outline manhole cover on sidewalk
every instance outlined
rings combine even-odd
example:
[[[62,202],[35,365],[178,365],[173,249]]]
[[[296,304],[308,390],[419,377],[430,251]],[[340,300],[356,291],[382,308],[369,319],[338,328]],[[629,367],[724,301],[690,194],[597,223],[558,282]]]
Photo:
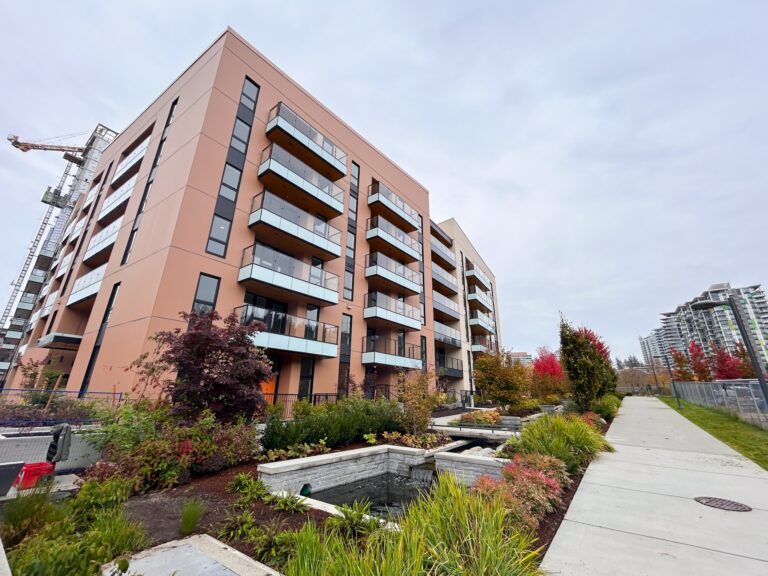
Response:
[[[752,510],[752,508],[744,504],[730,500],[712,497],[697,497],[693,499],[699,503],[707,506],[727,511],[742,512],[748,512]]]

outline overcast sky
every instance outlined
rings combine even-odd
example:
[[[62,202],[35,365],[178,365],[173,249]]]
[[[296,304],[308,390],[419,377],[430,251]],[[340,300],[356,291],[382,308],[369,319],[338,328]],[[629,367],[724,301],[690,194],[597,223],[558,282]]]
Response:
[[[1,130],[35,140],[91,130],[99,121],[118,131],[128,125],[228,24],[430,190],[433,220],[456,216],[497,276],[504,345],[533,352],[539,345],[557,346],[558,313],[598,331],[618,355],[639,354],[637,337],[658,325],[658,315],[720,281],[740,285],[768,282],[767,198],[768,188],[768,1],[517,1],[415,2],[251,1],[3,2],[0,9]],[[38,200],[46,186],[56,184],[64,163],[56,153],[21,153],[5,143],[0,146],[0,301],[3,305],[45,208]]]

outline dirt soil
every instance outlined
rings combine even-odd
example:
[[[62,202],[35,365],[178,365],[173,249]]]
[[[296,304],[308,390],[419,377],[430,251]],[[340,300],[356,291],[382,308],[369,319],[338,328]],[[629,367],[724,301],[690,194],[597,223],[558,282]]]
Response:
[[[463,408],[460,407],[456,408],[445,408],[434,410],[432,413],[432,417],[435,418],[449,416],[451,416],[460,414],[471,411],[469,408]]]
[[[256,476],[257,463],[248,463],[208,476],[196,478],[188,484],[132,497],[126,504],[126,512],[129,517],[142,523],[151,539],[152,546],[183,537],[179,531],[181,508],[186,501],[192,498],[202,501],[206,506],[196,532],[209,534],[215,538],[231,512],[237,499],[236,495],[226,492],[226,487],[235,475],[241,472],[249,472]],[[262,503],[257,503],[250,509],[259,525],[274,522],[284,523],[284,529],[297,529],[310,520],[319,526],[329,515],[313,509],[305,513],[293,514],[277,510],[270,506]],[[240,550],[247,553],[246,549]]]
[[[571,502],[576,493],[584,475],[585,470],[577,475],[571,476],[572,484],[565,490],[561,503],[556,510],[544,517],[540,523],[537,533],[537,545],[541,547],[539,558],[543,558],[567,512]],[[601,427],[604,436],[610,427],[611,421]]]

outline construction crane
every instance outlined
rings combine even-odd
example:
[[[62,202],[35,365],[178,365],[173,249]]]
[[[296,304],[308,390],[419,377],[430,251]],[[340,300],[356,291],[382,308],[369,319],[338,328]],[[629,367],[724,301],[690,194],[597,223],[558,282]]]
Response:
[[[27,273],[33,262],[45,233],[53,223],[56,216],[53,209],[66,207],[69,203],[70,194],[62,194],[63,189],[72,172],[73,164],[82,165],[84,160],[82,155],[87,148],[79,146],[72,146],[50,143],[37,143],[22,141],[15,135],[9,135],[8,139],[12,146],[24,152],[32,150],[40,150],[64,152],[64,158],[68,162],[57,186],[52,189],[48,187],[41,201],[48,206],[34,239],[28,250],[26,259],[16,279],[11,283],[12,293],[0,320],[0,329],[4,328],[6,323],[12,312],[17,297],[22,290]]]

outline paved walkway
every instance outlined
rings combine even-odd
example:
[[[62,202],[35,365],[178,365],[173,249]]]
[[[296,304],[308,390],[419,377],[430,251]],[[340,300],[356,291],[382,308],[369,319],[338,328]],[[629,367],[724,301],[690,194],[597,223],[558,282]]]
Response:
[[[548,574],[568,576],[638,575],[713,576],[717,575],[768,576],[768,473],[692,423],[655,398],[627,397],[607,436],[616,449],[615,453],[602,455],[590,465],[541,566]],[[698,496],[710,496],[735,500],[753,507],[751,512],[730,512],[703,506],[692,499]]]

